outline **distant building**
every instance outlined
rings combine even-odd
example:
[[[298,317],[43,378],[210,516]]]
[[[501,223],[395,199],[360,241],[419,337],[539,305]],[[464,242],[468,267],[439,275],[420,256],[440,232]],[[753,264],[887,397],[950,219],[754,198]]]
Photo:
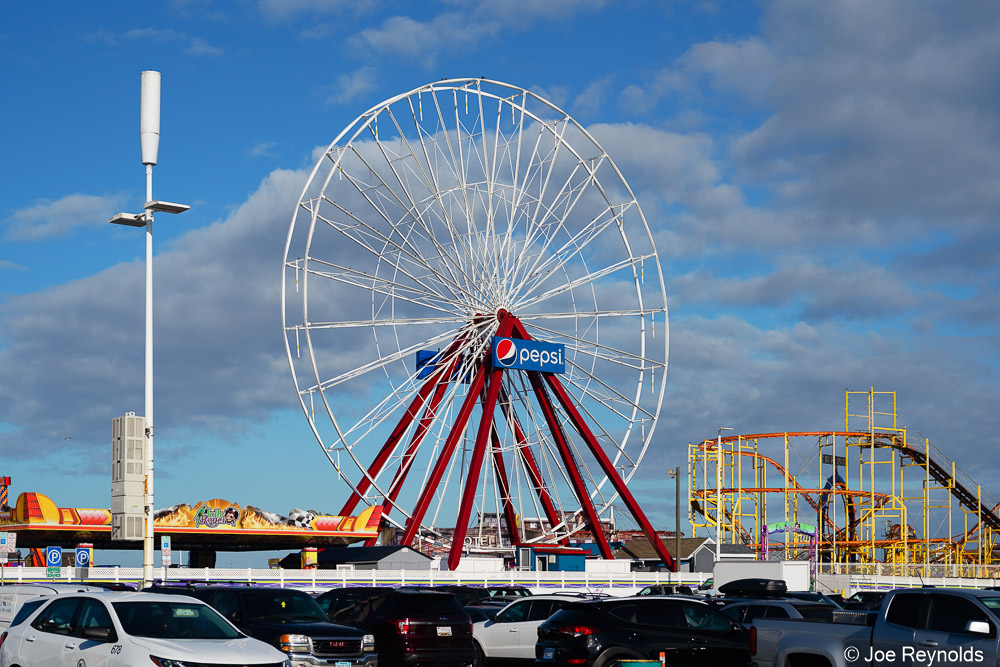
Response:
[[[680,572],[689,572],[712,573],[715,557],[715,544],[713,539],[708,536],[698,538],[681,538],[680,543]],[[613,552],[616,559],[627,559],[632,561],[632,571],[649,571],[663,569],[663,564],[652,544],[644,537],[625,541],[622,546]],[[722,544],[720,550],[722,558],[753,558],[756,552],[742,544]],[[677,559],[674,539],[663,540],[663,543],[671,557]]]
[[[319,551],[317,558],[317,569],[374,570],[430,570],[433,558],[405,546],[381,546],[363,547],[330,548]],[[299,554],[295,553],[282,559],[282,567],[295,569],[299,567]]]

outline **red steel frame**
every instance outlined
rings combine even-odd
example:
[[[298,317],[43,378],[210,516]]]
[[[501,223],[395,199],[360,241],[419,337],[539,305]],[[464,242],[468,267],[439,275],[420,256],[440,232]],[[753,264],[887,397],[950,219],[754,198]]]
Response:
[[[460,561],[483,461],[488,454],[492,457],[497,481],[502,496],[504,516],[514,545],[521,542],[510,495],[509,484],[494,420],[498,405],[517,441],[516,448],[522,458],[550,525],[554,526],[565,519],[555,509],[507,393],[502,384],[504,368],[493,368],[488,354],[479,364],[459,412],[404,529],[402,544],[411,546],[457,445],[464,433],[476,402],[481,401],[483,410],[462,494],[448,558],[449,569],[455,569]],[[550,395],[554,396],[570,424],[583,441],[667,568],[676,571],[677,563],[667,550],[556,375],[537,371],[525,371],[561,458],[582,512],[604,558],[613,558],[610,547]],[[418,417],[417,426],[389,488],[389,495],[382,503],[386,513],[394,504],[419,446],[427,432],[461,358],[457,353],[469,335],[463,331],[440,358],[451,360],[437,368],[421,387],[345,504],[340,514],[349,515],[383,468],[405,433]],[[498,322],[496,336],[533,340],[516,316],[501,310],[496,315]]]

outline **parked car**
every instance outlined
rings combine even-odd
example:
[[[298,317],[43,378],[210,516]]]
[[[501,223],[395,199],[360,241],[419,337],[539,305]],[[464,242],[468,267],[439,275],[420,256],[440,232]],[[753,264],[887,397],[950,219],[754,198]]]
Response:
[[[882,600],[888,591],[858,591],[847,598],[847,602],[858,604],[867,609],[876,610],[880,608]]]
[[[538,627],[535,651],[536,667],[609,667],[620,661],[629,659],[658,660],[662,651],[665,665],[723,665],[734,667],[749,664],[751,632],[698,598],[682,596],[668,597],[645,596],[570,602]]]
[[[8,584],[0,585],[0,629],[9,626],[24,602],[42,596],[48,596],[71,592],[103,591],[103,587],[77,584],[49,583],[51,584]]]
[[[444,584],[424,588],[424,590],[441,591],[453,594],[462,606],[475,605],[496,605],[498,609],[506,604],[507,600],[492,597],[488,588],[484,586],[476,586],[453,584]]]
[[[539,595],[522,598],[512,602],[493,614],[491,618],[473,624],[473,631],[479,664],[485,664],[490,661],[498,660],[534,660],[538,626],[567,603],[578,601],[579,597],[562,595]]]
[[[748,627],[757,618],[793,618],[797,619],[806,618],[821,620],[832,621],[834,611],[837,607],[825,603],[794,599],[781,600],[775,599],[761,599],[735,602],[724,606],[721,610],[723,614]]]
[[[793,621],[763,618],[753,623],[757,636],[755,664],[761,667],[771,667],[800,664],[822,664],[845,667],[872,662],[878,664],[997,664],[1000,654],[998,634],[1000,627],[1000,592],[963,589],[923,588],[919,589],[896,589],[885,594],[878,612],[835,611],[835,623],[801,620]]]
[[[689,586],[676,584],[657,584],[644,587],[635,595],[694,595],[693,591]]]
[[[355,626],[373,635],[378,655],[379,667],[408,667],[427,664],[436,667],[466,667],[474,664],[476,658],[470,617],[454,595],[447,592],[427,589],[368,587],[351,587],[327,591],[316,598],[317,603],[325,610],[330,620]]]
[[[122,667],[136,665],[174,666],[200,664],[246,666],[290,667],[288,657],[273,647],[245,635],[209,606],[192,598],[170,595],[103,591],[59,594],[36,599],[24,604],[8,630],[0,635],[0,665],[7,667],[18,665],[60,667]]]
[[[532,591],[525,586],[507,585],[488,585],[484,587],[488,595],[491,602],[501,600],[508,602],[525,597],[532,596]]]
[[[374,637],[358,628],[331,622],[316,600],[305,592],[294,589],[231,585],[208,585],[174,586],[164,585],[145,589],[163,593],[189,595],[210,605],[247,635],[265,641],[288,655],[294,667],[325,665],[336,667],[375,667],[377,660]]]

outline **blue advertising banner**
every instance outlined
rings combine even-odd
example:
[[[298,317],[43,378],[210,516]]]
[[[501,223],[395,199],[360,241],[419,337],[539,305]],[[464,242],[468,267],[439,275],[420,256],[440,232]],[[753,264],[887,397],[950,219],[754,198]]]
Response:
[[[495,367],[554,373],[561,373],[565,372],[564,344],[559,344],[528,340],[494,337],[492,348],[492,360]]]

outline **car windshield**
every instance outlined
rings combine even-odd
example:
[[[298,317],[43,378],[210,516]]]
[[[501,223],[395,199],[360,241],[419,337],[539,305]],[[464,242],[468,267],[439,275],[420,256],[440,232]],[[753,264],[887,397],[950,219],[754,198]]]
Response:
[[[325,622],[329,620],[323,609],[308,594],[297,591],[287,590],[276,590],[272,591],[261,591],[247,596],[246,603],[247,616],[248,620],[275,620],[285,622]]]
[[[213,609],[207,605],[193,602],[143,601],[145,602],[117,602],[112,605],[126,633],[134,636],[170,639],[233,639],[243,636]]]

